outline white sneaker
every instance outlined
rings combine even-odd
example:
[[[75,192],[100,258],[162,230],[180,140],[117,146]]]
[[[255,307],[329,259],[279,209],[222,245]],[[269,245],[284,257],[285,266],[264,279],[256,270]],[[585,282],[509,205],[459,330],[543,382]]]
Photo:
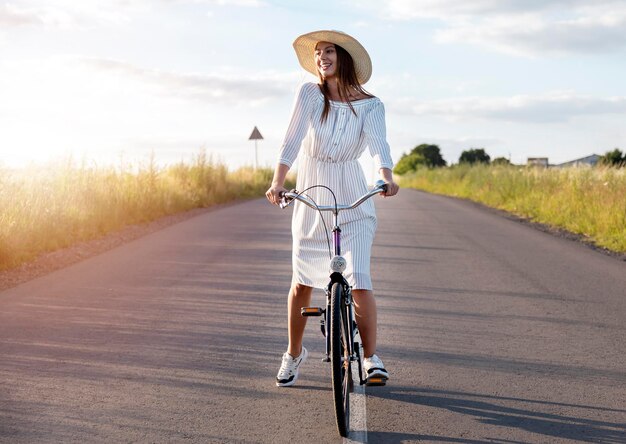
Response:
[[[366,377],[366,381],[373,377],[388,379],[389,378],[389,374],[385,368],[383,363],[381,359],[375,354],[370,357],[363,360],[363,367]]]
[[[276,385],[280,387],[286,387],[294,385],[298,377],[299,366],[307,360],[308,352],[303,345],[301,355],[295,358],[287,352],[284,353],[282,359],[282,363],[276,378]]]

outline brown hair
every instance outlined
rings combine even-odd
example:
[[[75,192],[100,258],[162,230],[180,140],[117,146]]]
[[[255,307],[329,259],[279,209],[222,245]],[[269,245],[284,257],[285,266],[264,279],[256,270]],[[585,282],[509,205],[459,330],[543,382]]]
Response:
[[[363,88],[357,78],[354,62],[351,56],[345,49],[338,45],[334,44],[337,55],[337,67],[336,74],[339,97],[342,101],[346,101],[352,112],[357,115],[349,99],[349,90],[351,88],[368,97],[374,97]],[[330,93],[327,82],[318,71],[318,77],[322,83],[319,86],[324,98],[324,106],[321,118],[322,123],[327,119],[330,109]]]

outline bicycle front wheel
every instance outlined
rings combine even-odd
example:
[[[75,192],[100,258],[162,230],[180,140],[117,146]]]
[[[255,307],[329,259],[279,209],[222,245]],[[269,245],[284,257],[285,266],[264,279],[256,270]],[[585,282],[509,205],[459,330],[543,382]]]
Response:
[[[345,437],[348,435],[350,414],[349,403],[349,397],[352,377],[351,372],[350,359],[348,346],[349,336],[345,317],[346,313],[343,301],[343,296],[344,286],[340,283],[333,283],[331,290],[331,313],[330,320],[331,326],[330,330],[331,350],[332,387],[337,428],[340,436]]]

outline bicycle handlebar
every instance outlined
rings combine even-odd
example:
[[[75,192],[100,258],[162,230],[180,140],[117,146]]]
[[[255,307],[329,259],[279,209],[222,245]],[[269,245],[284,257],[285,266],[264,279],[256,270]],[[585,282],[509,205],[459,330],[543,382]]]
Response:
[[[374,188],[349,205],[345,204],[324,206],[317,206],[314,201],[307,196],[302,195],[296,191],[282,192],[280,193],[281,201],[279,204],[280,208],[283,209],[290,205],[293,200],[298,200],[315,210],[322,211],[331,211],[333,212],[341,210],[353,209],[361,204],[366,200],[375,195],[387,191],[387,185],[384,181],[380,180],[375,183]]]

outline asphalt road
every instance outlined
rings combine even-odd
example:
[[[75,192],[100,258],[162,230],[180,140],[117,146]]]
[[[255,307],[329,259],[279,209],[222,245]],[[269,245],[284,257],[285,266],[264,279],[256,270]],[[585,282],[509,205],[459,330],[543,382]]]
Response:
[[[0,442],[20,443],[45,442],[341,443],[334,426],[328,366],[320,361],[324,345],[315,321],[310,324],[304,341],[311,354],[296,387],[279,390],[273,382],[286,342],[286,293],[290,280],[290,214],[259,199],[209,212],[152,234],[75,265],[0,293]],[[370,443],[432,442],[481,443],[626,442],[626,264],[568,240],[558,238],[462,201],[403,190],[397,198],[377,200],[379,227],[373,255],[373,273],[379,307],[379,351],[392,375],[386,388],[366,388],[366,437]]]

